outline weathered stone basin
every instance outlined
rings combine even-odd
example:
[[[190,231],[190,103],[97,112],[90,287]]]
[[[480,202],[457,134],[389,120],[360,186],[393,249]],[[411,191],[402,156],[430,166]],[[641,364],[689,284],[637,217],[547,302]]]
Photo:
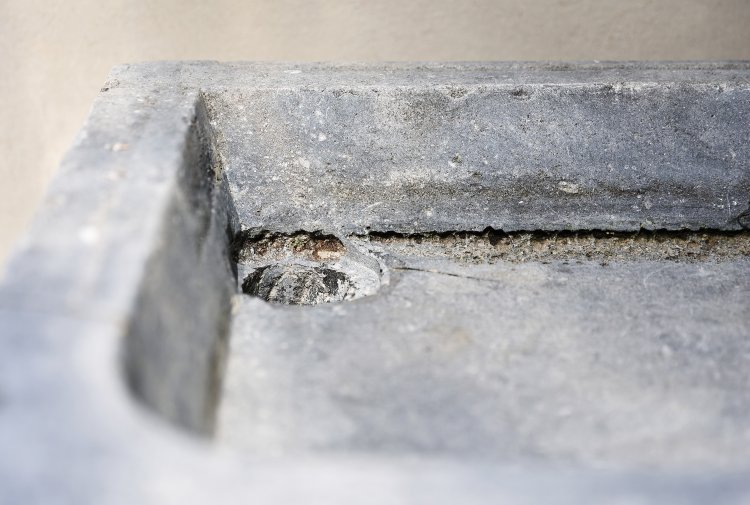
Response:
[[[472,503],[746,503],[750,497],[750,310],[750,63],[531,64],[523,63],[340,65],[177,62],[126,65],[113,70],[24,241],[9,264],[0,293],[0,502],[5,503]]]

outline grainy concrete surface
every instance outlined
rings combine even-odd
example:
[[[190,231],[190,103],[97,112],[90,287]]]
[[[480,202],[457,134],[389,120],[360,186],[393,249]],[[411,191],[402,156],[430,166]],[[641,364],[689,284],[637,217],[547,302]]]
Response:
[[[203,93],[219,134],[217,141],[225,157],[227,178],[243,228],[257,228],[273,221],[277,231],[338,230],[346,233],[387,232],[416,233],[424,231],[539,230],[739,229],[750,204],[750,145],[746,126],[750,121],[750,85],[746,62],[705,64],[530,64],[520,63],[472,64],[336,66],[338,82],[330,83],[325,65],[274,66],[228,65],[237,82],[227,82],[217,71]]]

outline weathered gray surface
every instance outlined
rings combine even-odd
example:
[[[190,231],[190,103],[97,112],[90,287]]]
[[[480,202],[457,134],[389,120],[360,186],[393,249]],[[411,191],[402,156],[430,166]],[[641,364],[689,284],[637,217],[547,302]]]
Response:
[[[750,337],[748,303],[750,292],[750,263],[747,259],[699,264],[667,261],[520,263],[471,264],[450,258],[423,258],[389,255],[390,283],[375,296],[344,304],[301,307],[271,305],[246,296],[235,310],[230,355],[220,416],[219,439],[254,453],[381,453],[389,455],[434,455],[510,462],[527,460],[609,467],[716,470],[748,467],[750,448]]]
[[[705,228],[738,230],[750,200],[750,63],[586,64],[315,65],[184,63],[126,65],[113,71],[27,236],[8,266],[0,295],[0,503],[551,503],[748,503],[748,376],[747,259],[720,246],[681,262],[630,253],[604,268],[599,261],[471,265],[438,255],[418,237],[380,238],[403,263],[382,257],[324,258],[338,269],[348,260],[381,266],[379,290],[351,302],[302,308],[273,306],[237,293],[238,285],[257,264],[230,262],[238,232],[325,230],[351,245],[369,230],[429,233],[442,230]],[[232,444],[214,448],[205,437],[212,432],[232,307],[235,319],[219,438]],[[277,368],[250,377],[273,361]]]
[[[230,186],[244,227],[273,226],[286,231],[323,229],[360,233],[370,230],[405,232],[496,229],[506,230],[738,228],[737,216],[749,208],[750,178],[746,168],[750,162],[750,82],[743,65],[716,66],[712,71],[657,65],[644,69],[603,65],[569,67],[496,65],[444,68],[433,66],[416,71],[409,67],[343,68],[334,83],[320,67],[304,66],[295,74],[273,69],[243,85],[209,86],[204,92],[217,128],[223,132],[225,159]]]

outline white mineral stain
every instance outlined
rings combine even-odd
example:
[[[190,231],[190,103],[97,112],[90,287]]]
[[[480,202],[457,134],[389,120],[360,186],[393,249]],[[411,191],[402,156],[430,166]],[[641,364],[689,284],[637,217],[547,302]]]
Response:
[[[578,194],[580,190],[580,186],[578,184],[572,183],[565,181],[560,181],[557,186],[559,190],[565,193],[570,194]]]

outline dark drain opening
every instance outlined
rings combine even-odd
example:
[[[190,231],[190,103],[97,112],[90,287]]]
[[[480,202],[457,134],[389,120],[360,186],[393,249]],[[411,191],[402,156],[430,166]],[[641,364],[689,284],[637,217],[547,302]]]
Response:
[[[355,293],[353,284],[349,277],[344,273],[325,266],[311,266],[296,264],[289,265],[271,265],[259,268],[247,276],[242,284],[242,291],[246,294],[258,297],[270,302],[293,305],[314,305],[341,301],[352,298]]]
[[[321,233],[300,231],[288,234],[254,230],[240,233],[233,242],[233,258],[236,262],[242,293],[273,303],[292,305],[315,305],[353,300],[374,294],[381,286],[383,268],[377,259],[367,249],[353,243],[348,238],[343,241],[335,236]]]

